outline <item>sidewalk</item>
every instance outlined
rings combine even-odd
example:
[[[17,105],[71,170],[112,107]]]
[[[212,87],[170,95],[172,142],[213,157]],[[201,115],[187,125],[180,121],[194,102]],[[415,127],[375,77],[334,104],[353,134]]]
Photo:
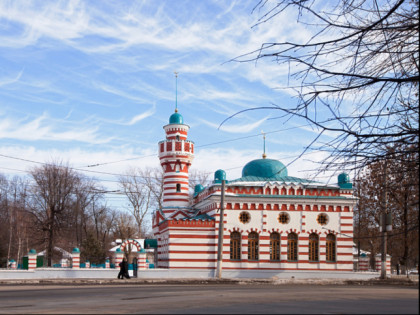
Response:
[[[257,279],[247,278],[236,279],[226,278],[218,279],[214,278],[202,279],[187,278],[183,279],[140,279],[136,278],[126,279],[89,279],[85,278],[71,279],[20,279],[16,280],[0,279],[0,285],[160,285],[181,285],[224,284],[236,284],[240,285],[253,284],[271,284],[275,285],[290,284],[337,285],[391,285],[418,286],[419,282],[418,276],[410,276],[408,279],[407,276],[391,276],[390,278],[384,279],[377,278],[366,280],[342,279],[279,279],[275,278],[265,279]]]

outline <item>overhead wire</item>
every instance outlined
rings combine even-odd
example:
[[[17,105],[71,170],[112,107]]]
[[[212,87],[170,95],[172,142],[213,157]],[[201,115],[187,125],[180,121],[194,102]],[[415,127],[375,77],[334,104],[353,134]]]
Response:
[[[110,164],[116,163],[148,157],[155,156],[155,154],[150,154],[152,155],[147,155],[114,161],[101,163],[91,164],[86,166],[78,167],[79,168],[69,166],[69,168],[78,171],[85,172],[97,174],[107,175],[119,177],[124,176],[129,176],[126,174],[122,174],[84,169],[84,167],[93,167]],[[211,143],[195,146],[196,148],[200,148],[214,145],[236,141],[242,140],[254,137],[261,136],[261,134],[255,134],[253,135],[247,136],[230,139]],[[0,154],[3,157],[22,161],[32,163],[43,165],[51,165],[51,163],[41,162],[8,155]],[[297,126],[271,131],[265,132],[265,134],[270,134],[305,127],[310,125],[305,123],[305,125]],[[283,157],[283,159],[292,158],[298,157],[304,155],[309,154],[319,150],[315,150],[310,152],[302,154],[295,155]],[[227,170],[237,169],[243,167],[241,166],[229,168]],[[26,171],[18,170],[17,171],[25,172]],[[147,178],[144,176],[138,176],[140,177]],[[211,172],[207,173],[211,175]],[[111,180],[107,180],[111,182]]]
[[[261,136],[261,134],[256,134],[252,135],[246,136],[236,138],[219,141],[201,145],[196,145],[195,148],[200,148],[215,145],[220,144],[237,141],[251,138]],[[149,154],[151,155],[147,155],[141,156],[125,159],[107,162],[91,164],[86,166],[81,166],[84,167],[95,167],[109,164],[113,164],[117,163],[122,162],[150,157],[155,156],[155,154]],[[303,125],[297,126],[266,132],[264,133],[267,134],[277,133],[279,132],[286,131],[294,129],[298,129],[304,127],[310,126],[310,124],[305,124]]]

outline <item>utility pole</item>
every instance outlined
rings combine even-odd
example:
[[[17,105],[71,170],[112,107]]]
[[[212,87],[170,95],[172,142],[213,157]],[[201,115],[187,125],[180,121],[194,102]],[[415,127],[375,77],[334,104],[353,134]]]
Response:
[[[382,241],[381,260],[381,273],[380,278],[382,279],[386,279],[386,259],[387,241],[386,222],[386,214],[384,211],[381,216],[382,237]]]
[[[222,276],[222,272],[223,246],[223,242],[224,220],[224,205],[225,185],[225,181],[223,178],[221,185],[221,200],[219,222],[218,241],[217,262],[217,264],[216,277],[220,279]]]
[[[381,222],[380,220],[381,227],[382,237],[381,264],[381,273],[380,278],[382,279],[386,279],[386,267],[387,245],[387,232],[392,230],[392,217],[390,213],[386,213],[388,212],[387,207],[387,160],[385,160],[385,178],[384,205],[383,212],[381,216]]]

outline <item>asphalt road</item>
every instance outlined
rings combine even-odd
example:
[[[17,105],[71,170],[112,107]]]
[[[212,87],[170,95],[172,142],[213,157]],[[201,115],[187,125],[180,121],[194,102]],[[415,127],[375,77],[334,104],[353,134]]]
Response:
[[[219,313],[243,314],[268,313],[307,314],[419,314],[419,304],[418,287],[379,285],[369,286],[343,285],[279,285],[257,284],[236,285],[226,284],[168,285],[163,284],[153,285],[122,285],[90,286],[60,286],[56,285],[40,286],[0,286],[0,313],[14,314],[53,313],[119,313],[188,314],[215,314]]]

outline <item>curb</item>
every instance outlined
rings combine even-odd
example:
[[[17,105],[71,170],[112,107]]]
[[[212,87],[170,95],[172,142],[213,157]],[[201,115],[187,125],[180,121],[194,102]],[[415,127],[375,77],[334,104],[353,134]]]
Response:
[[[389,285],[418,286],[419,282],[411,279],[392,279],[394,278],[382,279],[376,278],[367,280],[341,279],[268,279],[231,279],[227,278],[217,279],[210,278],[206,279],[141,279],[134,278],[128,279],[67,279],[62,278],[58,279],[22,279],[16,280],[0,279],[0,285],[76,285],[150,285],[195,285],[212,284],[243,285],[254,284],[288,285],[292,284],[301,285]]]

